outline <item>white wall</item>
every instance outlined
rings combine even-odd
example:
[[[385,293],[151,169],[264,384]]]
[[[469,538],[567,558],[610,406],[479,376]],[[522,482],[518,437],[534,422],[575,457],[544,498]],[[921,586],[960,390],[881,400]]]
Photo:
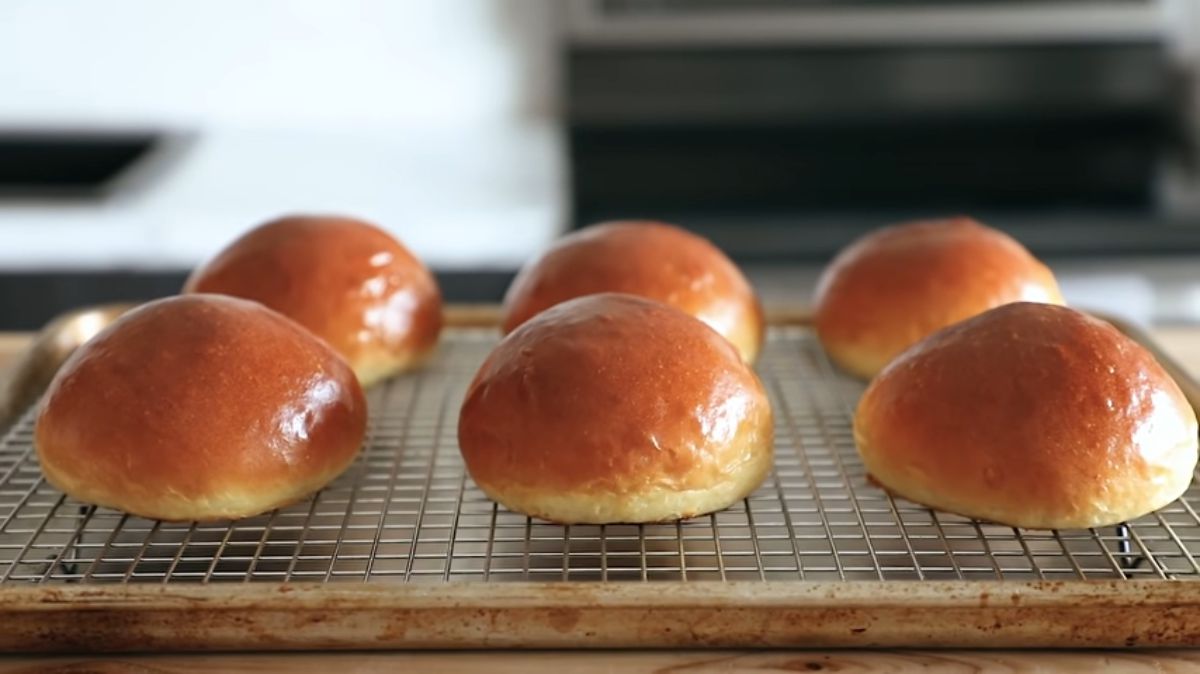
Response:
[[[160,127],[195,133],[195,140],[159,180],[104,204],[60,206],[49,202],[0,205],[0,265],[174,265],[195,263],[241,229],[280,212],[301,210],[342,211],[377,219],[437,266],[505,265],[517,262],[553,236],[560,218],[560,158],[553,97],[551,7],[547,0],[208,0],[201,2],[146,0],[6,0],[0,4],[0,126],[65,127]]]

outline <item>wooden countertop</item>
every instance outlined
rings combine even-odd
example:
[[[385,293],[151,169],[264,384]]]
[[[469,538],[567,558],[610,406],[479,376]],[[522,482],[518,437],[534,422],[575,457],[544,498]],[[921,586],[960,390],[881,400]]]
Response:
[[[440,652],[181,655],[34,658],[0,656],[0,674],[68,673],[195,674],[203,672],[340,672],[344,674],[402,671],[436,674],[444,672],[485,672],[495,674],[551,672],[581,674],[607,672],[635,673],[730,672],[822,672],[913,671],[942,673],[987,672],[1175,672],[1200,672],[1200,650],[1118,651],[728,651],[688,651],[508,652]],[[1195,376],[1200,376],[1200,327],[1169,327],[1151,331],[1157,342]],[[0,368],[12,360],[31,339],[29,334],[0,333]]]
[[[859,672],[917,672],[943,674],[997,673],[1014,674],[1153,672],[1162,674],[1200,671],[1200,651],[1012,651],[706,651],[495,652],[357,653],[128,656],[89,658],[0,659],[0,674],[175,674],[288,672],[298,674],[401,672],[436,674],[483,672],[490,674],[663,674],[836,672],[840,674]]]

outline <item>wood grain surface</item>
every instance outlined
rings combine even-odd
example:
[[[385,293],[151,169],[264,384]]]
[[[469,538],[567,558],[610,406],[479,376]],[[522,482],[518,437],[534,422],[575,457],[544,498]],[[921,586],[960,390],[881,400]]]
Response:
[[[703,651],[647,652],[642,651],[550,652],[525,653],[379,653],[280,655],[276,654],[136,656],[93,658],[0,659],[0,674],[203,674],[212,672],[259,674],[271,672],[358,674],[381,672],[411,672],[415,674],[485,673],[490,674],[678,674],[735,673],[758,674],[807,672],[850,674],[861,672],[914,672],[949,674],[1142,673],[1170,674],[1200,671],[1200,651],[1115,652],[1103,651],[1040,652],[1034,651]]]

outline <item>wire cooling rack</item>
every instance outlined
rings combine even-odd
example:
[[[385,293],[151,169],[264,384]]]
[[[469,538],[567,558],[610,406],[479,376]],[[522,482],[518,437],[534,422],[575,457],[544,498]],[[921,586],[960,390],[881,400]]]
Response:
[[[467,477],[456,444],[457,411],[471,376],[497,339],[492,329],[449,329],[438,358],[422,371],[395,380],[368,393],[372,414],[366,448],[353,466],[333,484],[307,500],[258,517],[216,524],[161,523],[78,503],[48,485],[41,476],[32,445],[32,414],[27,414],[0,443],[0,583],[393,582],[817,580],[1042,580],[1200,577],[1200,519],[1194,507],[1200,494],[1196,487],[1165,509],[1120,527],[1093,530],[1029,531],[977,522],[895,499],[869,482],[856,453],[851,432],[851,411],[863,385],[834,371],[810,332],[798,326],[771,329],[758,369],[776,410],[776,462],[774,471],[753,495],[725,511],[676,523],[644,525],[552,525],[509,512],[489,501]]]

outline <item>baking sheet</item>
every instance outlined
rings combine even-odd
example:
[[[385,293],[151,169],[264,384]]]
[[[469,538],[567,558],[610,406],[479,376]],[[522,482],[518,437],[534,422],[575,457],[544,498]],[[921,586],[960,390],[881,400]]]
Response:
[[[87,630],[72,629],[69,643],[53,628],[22,637],[30,626],[76,612],[114,611],[126,627],[133,614],[140,629],[168,629],[172,612],[201,610],[153,603],[183,592],[211,609],[259,598],[254,610],[239,611],[240,620],[267,620],[242,640],[215,632],[147,636],[155,648],[317,647],[312,640],[295,642],[302,630],[270,623],[273,603],[297,589],[318,610],[343,607],[342,622],[362,619],[353,607],[409,614],[412,602],[442,596],[462,609],[453,622],[493,610],[513,624],[418,638],[408,629],[387,638],[351,631],[335,647],[533,645],[574,646],[686,644],[753,645],[763,640],[781,645],[1112,645],[1196,643],[1200,586],[1187,582],[1200,577],[1200,486],[1157,513],[1110,529],[1030,531],[978,522],[893,498],[868,481],[855,450],[850,425],[852,409],[864,385],[835,371],[802,321],[776,320],[757,368],[776,410],[776,467],[759,491],[725,511],[672,524],[555,526],[511,513],[489,501],[466,476],[455,440],[457,410],[474,371],[498,338],[494,328],[461,318],[445,333],[439,355],[428,367],[369,391],[371,418],[365,450],[350,470],[310,499],[259,517],[213,524],[161,523],[75,502],[44,483],[32,447],[32,414],[27,412],[0,442],[0,599],[17,608],[0,614],[0,646],[37,650],[75,645],[120,649],[121,641],[90,617]],[[676,639],[656,620],[631,638],[628,611],[666,612],[674,601],[697,602],[689,611],[733,610],[761,623],[769,610],[834,611],[859,601],[862,613],[764,628],[753,640]],[[581,597],[622,606],[596,617],[600,629],[557,631],[549,641],[519,639],[550,618],[536,612],[524,617],[507,602],[524,596],[550,612]],[[1089,616],[1099,634],[1063,631],[1081,618],[1054,613],[1083,611],[1096,602],[1132,616],[1154,612],[1155,622],[1130,623]],[[969,612],[952,625],[919,619],[921,604]],[[1019,598],[1002,609],[1021,614],[989,618],[995,594]],[[993,629],[976,633],[957,625],[991,619]],[[832,632],[852,617],[869,626]]]

